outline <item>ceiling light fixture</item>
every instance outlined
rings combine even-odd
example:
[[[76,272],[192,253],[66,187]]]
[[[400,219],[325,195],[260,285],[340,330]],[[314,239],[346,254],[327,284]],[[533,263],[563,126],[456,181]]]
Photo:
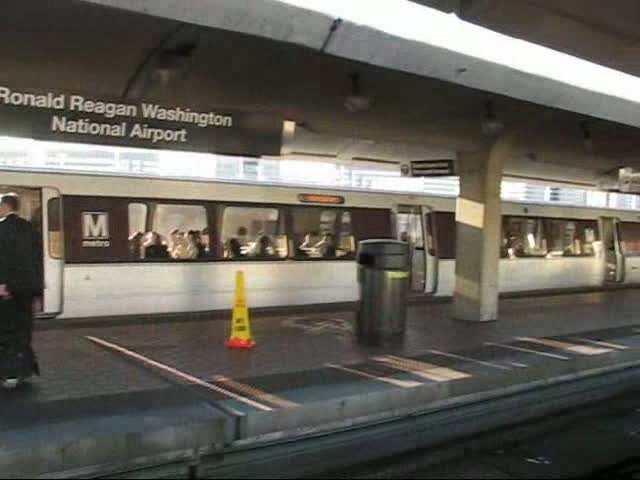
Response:
[[[493,100],[488,100],[485,104],[485,117],[482,122],[481,125],[482,134],[486,136],[496,136],[501,133],[504,128],[504,126],[502,122],[498,120],[495,114]]]
[[[354,113],[365,111],[370,109],[372,104],[372,99],[369,97],[361,95],[361,91],[360,74],[356,73],[349,74],[349,76],[351,83],[351,93],[345,100],[344,105],[347,110]]]
[[[580,128],[582,132],[584,149],[588,153],[593,153],[593,140],[589,125],[587,121],[582,121],[580,124]]]

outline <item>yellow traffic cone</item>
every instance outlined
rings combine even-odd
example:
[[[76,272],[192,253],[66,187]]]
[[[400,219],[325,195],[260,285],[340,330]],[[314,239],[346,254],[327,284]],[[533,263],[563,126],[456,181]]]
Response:
[[[235,301],[232,313],[232,322],[231,337],[225,344],[228,348],[246,349],[250,349],[255,346],[255,342],[252,337],[251,332],[248,308],[246,302],[244,276],[242,271],[236,272],[236,282]]]

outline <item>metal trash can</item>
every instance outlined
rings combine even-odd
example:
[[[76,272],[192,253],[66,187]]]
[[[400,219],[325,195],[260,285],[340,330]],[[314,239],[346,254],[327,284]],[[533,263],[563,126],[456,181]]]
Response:
[[[357,262],[358,262],[358,278],[360,293],[359,307],[356,330],[359,339],[366,343],[379,343],[385,340],[396,339],[403,336],[406,328],[407,297],[410,281],[409,247],[407,243],[393,240],[366,240],[359,243]]]

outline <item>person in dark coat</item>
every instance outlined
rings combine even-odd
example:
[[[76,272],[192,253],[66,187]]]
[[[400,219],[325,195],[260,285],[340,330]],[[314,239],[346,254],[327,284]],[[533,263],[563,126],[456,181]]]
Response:
[[[318,250],[323,258],[332,258],[336,257],[336,248],[334,236],[331,232],[326,232],[323,237],[324,238],[313,247]]]
[[[149,259],[169,259],[169,253],[166,245],[163,245],[162,240],[159,234],[155,232],[147,232],[144,243],[145,254],[144,258]]]
[[[31,346],[32,339],[34,299],[43,296],[43,262],[41,240],[30,222],[18,216],[19,199],[16,195],[11,194],[0,197],[0,361],[0,381],[15,380],[6,370],[16,367],[23,376],[25,362],[31,362],[28,374],[38,373],[38,367]]]

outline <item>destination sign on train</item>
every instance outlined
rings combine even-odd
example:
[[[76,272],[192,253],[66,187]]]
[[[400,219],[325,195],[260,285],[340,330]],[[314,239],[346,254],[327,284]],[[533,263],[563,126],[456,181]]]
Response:
[[[242,155],[279,155],[281,151],[284,123],[283,119],[273,115],[185,106],[170,106],[144,101],[115,101],[75,94],[14,89],[0,84],[0,135],[26,137],[42,140],[50,140],[117,145],[134,147],[171,149]]]

